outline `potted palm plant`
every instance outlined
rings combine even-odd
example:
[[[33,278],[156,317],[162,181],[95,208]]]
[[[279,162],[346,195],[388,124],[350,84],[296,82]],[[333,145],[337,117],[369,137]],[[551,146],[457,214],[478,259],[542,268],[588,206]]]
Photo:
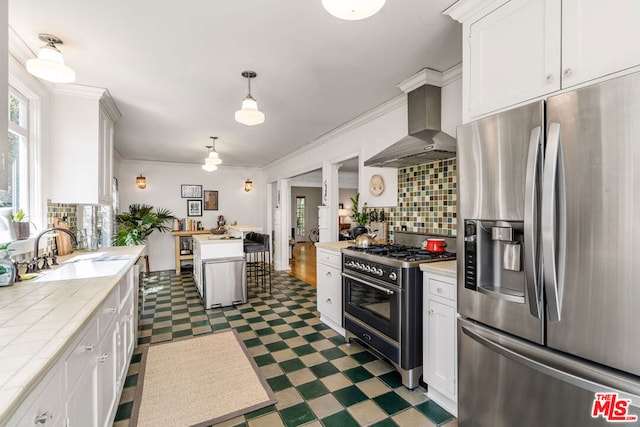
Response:
[[[155,231],[166,232],[172,230],[167,224],[175,219],[170,210],[162,208],[158,208],[154,209],[152,206],[144,204],[133,204],[129,206],[129,211],[116,216],[119,227],[113,242],[114,246],[128,246],[144,244],[149,235]]]
[[[353,205],[351,218],[359,225],[353,229],[353,233],[354,237],[356,237],[367,232],[368,215],[366,212],[366,201],[362,207],[362,211],[359,210],[359,198],[360,194],[358,192],[354,198],[350,198]]]

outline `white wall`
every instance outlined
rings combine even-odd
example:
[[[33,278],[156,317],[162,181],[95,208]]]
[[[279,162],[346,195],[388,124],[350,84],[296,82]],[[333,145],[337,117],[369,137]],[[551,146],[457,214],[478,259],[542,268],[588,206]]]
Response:
[[[218,215],[224,215],[228,223],[235,221],[240,225],[260,226],[266,231],[266,184],[259,169],[251,168],[220,166],[218,170],[210,173],[203,171],[199,165],[172,163],[121,160],[117,157],[114,170],[119,182],[120,211],[126,211],[129,205],[135,203],[147,204],[171,210],[174,216],[187,219],[187,198],[181,198],[180,188],[181,184],[203,185],[203,190],[218,190],[219,211],[203,211],[203,216],[190,218],[202,221],[205,228],[215,227]],[[148,248],[151,270],[155,271],[175,269],[174,246],[174,238],[171,234],[155,232],[149,237]],[[141,174],[147,178],[147,186],[144,190],[136,188],[135,177]],[[248,177],[254,182],[254,189],[250,192],[244,192],[244,182]]]

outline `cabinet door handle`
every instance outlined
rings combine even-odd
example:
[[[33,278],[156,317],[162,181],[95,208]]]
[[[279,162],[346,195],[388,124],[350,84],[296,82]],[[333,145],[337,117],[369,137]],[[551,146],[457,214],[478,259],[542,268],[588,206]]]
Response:
[[[98,360],[98,363],[104,363],[108,359],[109,355],[108,353],[105,353],[101,355]]]
[[[326,274],[327,277],[331,277],[331,272],[327,271]]]
[[[432,309],[431,309],[427,312],[431,315],[435,314],[434,313],[434,310]]]
[[[570,68],[566,68],[563,73],[564,77],[571,77],[573,73],[573,70]]]
[[[85,344],[84,349],[84,350],[88,352],[93,351],[94,347],[94,344]]]
[[[34,420],[34,424],[37,425],[43,425],[47,423],[47,421],[52,420],[52,415],[50,412],[46,411],[46,412],[36,416]]]
[[[326,301],[328,304],[332,304],[332,300],[329,298],[327,298]]]
[[[438,293],[442,293],[443,291],[443,289],[439,287],[438,286],[437,291]]]
[[[555,79],[554,78],[553,74],[550,74],[546,76],[546,78],[547,82],[551,82]]]

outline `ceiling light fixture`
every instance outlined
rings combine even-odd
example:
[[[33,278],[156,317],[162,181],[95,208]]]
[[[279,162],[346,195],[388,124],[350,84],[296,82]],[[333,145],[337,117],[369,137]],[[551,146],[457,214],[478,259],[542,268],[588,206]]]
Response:
[[[26,68],[29,73],[41,79],[55,83],[70,83],[75,81],[76,76],[74,70],[64,64],[64,60],[61,52],[55,45],[64,43],[55,36],[47,34],[41,33],[38,38],[47,44],[39,49],[37,58],[29,59],[26,63]]]
[[[218,169],[217,165],[221,164],[222,162],[218,154],[215,150],[215,142],[218,137],[210,137],[212,140],[212,144],[205,147],[209,149],[208,155],[205,159],[205,161],[201,168],[209,173]]]
[[[250,192],[253,188],[253,182],[249,179],[247,179],[244,184],[244,191],[246,192]]]
[[[265,114],[259,111],[258,108],[257,102],[251,95],[251,79],[256,77],[257,73],[249,70],[241,73],[242,76],[248,79],[248,95],[243,100],[241,109],[235,112],[235,120],[240,123],[251,126],[263,123],[265,120]]]
[[[141,173],[136,179],[136,183],[137,187],[141,189],[145,189],[147,185],[146,177],[144,177]]]
[[[377,13],[385,4],[386,0],[322,0],[322,4],[327,11],[332,15],[337,18],[345,20],[360,20],[365,19]]]

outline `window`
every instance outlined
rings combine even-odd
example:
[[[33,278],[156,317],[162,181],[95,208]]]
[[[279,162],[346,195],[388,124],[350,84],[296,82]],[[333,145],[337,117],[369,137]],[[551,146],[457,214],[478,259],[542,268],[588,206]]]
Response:
[[[305,235],[305,197],[301,196],[296,196],[296,235]]]
[[[28,155],[29,137],[29,101],[13,87],[9,87],[9,96],[8,169],[8,186],[7,190],[0,190],[0,204],[3,206],[12,206],[14,213],[21,209],[28,213],[29,209],[29,196],[28,171],[29,159]]]

